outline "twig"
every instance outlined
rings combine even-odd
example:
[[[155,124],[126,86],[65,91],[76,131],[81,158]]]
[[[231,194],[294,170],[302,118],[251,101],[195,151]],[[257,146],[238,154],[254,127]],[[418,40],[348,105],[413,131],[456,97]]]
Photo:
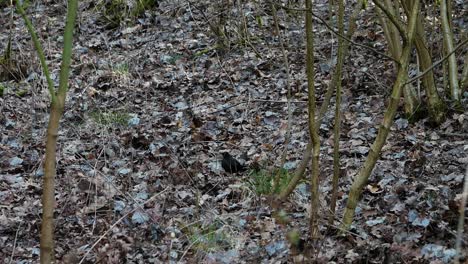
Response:
[[[468,134],[458,133],[452,133],[444,132],[440,134],[442,134],[442,135],[455,137],[459,137],[468,138]]]
[[[457,230],[456,244],[455,249],[456,247],[456,254],[455,258],[454,263],[459,264],[460,252],[461,252],[462,236],[464,228],[465,209],[467,201],[468,195],[468,167],[467,167],[465,175],[464,186],[460,205],[459,214],[459,218]]]
[[[136,210],[138,209],[147,203],[153,200],[158,196],[165,192],[168,188],[167,186],[167,188],[151,197],[151,198],[142,203],[138,204],[135,208],[128,212],[120,218],[112,225],[110,227],[104,234],[100,236],[98,240],[90,247],[80,261],[79,264],[83,263],[83,262],[87,256],[96,246],[112,229],[124,219]]]
[[[16,247],[16,243],[17,241],[19,231],[21,227],[22,222],[20,222],[18,227],[16,231],[13,247],[10,259],[9,264],[13,263],[13,259]]]
[[[408,84],[412,82],[421,78],[434,68],[446,60],[456,51],[467,43],[468,43],[468,38],[467,38],[459,44],[449,53],[444,57],[438,61],[434,63],[431,67],[427,68],[425,71],[409,80],[404,84]]]
[[[406,31],[403,24],[398,20],[397,20],[395,15],[390,12],[391,11],[382,4],[379,0],[373,0],[374,4],[382,10],[386,15],[388,19],[392,22],[399,32],[404,41],[407,41],[407,38]]]
[[[304,104],[309,102],[305,101],[289,101],[291,102],[281,100],[277,100],[259,99],[252,99],[247,102],[242,102],[236,103],[234,104],[218,110],[216,110],[207,114],[207,115],[211,115],[216,113],[221,112],[226,110],[237,106],[243,104],[247,104],[251,102],[263,102],[278,103],[282,103],[289,104],[287,103],[296,104]],[[207,103],[202,103],[202,104],[192,107],[192,109],[196,107],[198,107]]]
[[[289,102],[288,101],[278,100],[259,99],[253,99],[250,101],[255,102],[263,102],[280,103],[287,103]],[[288,103],[305,103],[309,103],[306,101],[291,101]]]
[[[291,137],[292,116],[291,105],[290,100],[291,102],[291,81],[288,56],[284,43],[282,35],[280,30],[277,12],[274,3],[270,0],[269,3],[271,5],[276,34],[277,34],[282,54],[284,66],[286,74],[287,96],[287,125],[285,138],[284,145],[283,143],[284,148],[283,152],[281,156],[280,167],[282,168],[286,161],[287,155],[287,151],[290,143]],[[273,189],[274,191],[279,184],[281,174],[279,170],[276,174],[273,185]]]
[[[219,112],[222,112],[228,109],[238,106],[238,105],[248,103],[246,102],[238,102],[240,103],[236,103],[232,105],[226,107],[219,110],[214,111],[207,114],[207,115],[211,115]]]
[[[211,29],[213,33],[217,34],[217,29],[216,24],[215,26],[212,22],[211,23],[212,19],[208,18],[206,14],[205,13],[202,8],[201,8],[195,4],[188,0],[189,1],[187,1],[190,8],[190,5],[195,7],[201,14],[205,20],[205,21],[208,25],[210,29]]]
[[[332,27],[323,19],[314,13],[313,11],[305,9],[298,9],[290,8],[277,4],[277,6],[281,7],[281,8],[295,11],[299,11],[306,12],[310,11],[313,17],[314,17],[318,20],[334,34],[339,37],[356,46],[357,46],[370,50],[375,53],[389,59],[398,63],[398,60],[384,53],[380,52],[373,48],[369,46],[362,44],[357,43],[353,41],[345,36],[339,33]]]
[[[179,258],[179,263],[183,263],[182,261],[185,256],[188,252],[195,244],[199,242],[199,241],[203,236],[207,236],[212,234],[218,231],[219,229],[218,230],[214,230],[210,232],[203,235],[201,235],[194,240],[188,247],[184,252],[180,259]]]

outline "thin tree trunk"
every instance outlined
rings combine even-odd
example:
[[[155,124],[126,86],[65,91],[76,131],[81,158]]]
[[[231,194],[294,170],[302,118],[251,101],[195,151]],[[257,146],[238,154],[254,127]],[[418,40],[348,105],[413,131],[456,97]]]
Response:
[[[273,191],[276,190],[279,185],[281,178],[283,168],[287,158],[288,149],[291,139],[292,116],[291,101],[291,80],[289,70],[289,64],[288,55],[286,50],[281,32],[279,26],[277,11],[275,5],[272,1],[268,1],[272,10],[272,14],[274,22],[276,34],[277,34],[282,53],[284,66],[286,73],[287,98],[287,107],[288,111],[287,118],[287,126],[284,145],[284,149],[282,154],[279,168],[276,172],[272,188]]]
[[[431,70],[422,77],[422,82],[424,87],[426,91],[428,108],[432,122],[436,124],[440,124],[444,120],[445,112],[445,105],[438,93],[436,87],[434,78],[434,74],[432,70]],[[414,43],[416,47],[420,65],[420,71],[423,72],[432,67],[432,61],[426,42],[424,26],[422,22],[422,19],[419,15],[416,26],[416,34],[414,38]],[[410,15],[411,10],[409,9],[411,1],[409,2],[404,2],[403,5],[406,14]]]
[[[294,173],[293,177],[286,188],[280,193],[279,198],[284,201],[294,190],[300,180],[304,177],[304,173],[306,169],[312,155],[312,145],[311,141],[309,141],[304,152],[302,160],[300,164]],[[329,103],[335,89],[337,81],[341,81],[336,74],[333,74],[332,80],[328,86],[326,94],[321,106],[317,119],[319,125],[328,108]],[[362,1],[364,0],[359,0],[352,14],[349,19],[349,24],[347,33],[346,37],[350,40],[356,29],[356,23],[357,17],[361,9]],[[349,50],[349,43],[345,41],[344,48],[343,55],[344,59],[347,55]]]
[[[407,78],[407,72],[413,40],[415,33],[416,24],[419,8],[419,0],[415,0],[411,10],[411,16],[410,16],[404,40],[402,55],[400,58],[400,66],[398,70],[397,78],[394,84],[389,105],[384,115],[383,122],[379,130],[377,137],[370,149],[369,154],[363,166],[355,178],[350,191],[341,227],[340,227],[343,231],[349,229],[353,220],[358,201],[359,201],[362,191],[380,155],[381,150],[386,141],[388,135],[396,113],[404,85]]]
[[[309,123],[309,133],[311,138],[312,146],[311,190],[310,221],[310,236],[313,241],[317,239],[319,234],[318,225],[319,193],[319,164],[320,144],[318,132],[318,129],[315,118],[316,101],[314,77],[314,46],[313,23],[311,11],[312,7],[312,0],[306,0],[306,56],[306,68],[308,84],[308,101]]]
[[[338,184],[340,173],[340,158],[339,154],[340,142],[341,107],[341,81],[342,71],[344,60],[344,50],[345,46],[344,41],[341,37],[337,40],[339,45],[338,50],[337,66],[335,74],[337,75],[339,80],[336,84],[336,92],[335,115],[334,138],[333,168],[332,189],[332,195],[330,205],[330,210],[329,223],[333,224],[334,219],[335,215],[336,204],[338,189]],[[342,36],[344,33],[344,4],[343,0],[338,0],[338,26],[339,32]]]
[[[398,58],[401,56],[402,48],[399,32],[394,24],[391,22],[392,20],[384,16],[381,9],[377,8],[377,13],[382,24],[389,48],[390,55],[394,58]],[[407,116],[411,116],[417,109],[417,107],[420,103],[420,99],[417,97],[415,89],[412,84],[406,84],[403,89],[404,101],[404,110]],[[388,13],[397,19],[400,17],[399,6],[398,2],[393,2],[389,0],[384,0],[386,1],[382,4],[388,11]],[[399,64],[395,61],[395,68],[397,72],[398,70]]]
[[[463,92],[463,90],[468,90],[468,53],[466,53],[465,56],[464,68],[463,69],[461,81],[460,88],[461,88]]]
[[[56,93],[53,85],[45,59],[44,53],[33,27],[26,15],[21,3],[17,0],[16,4],[17,10],[21,14],[30,33],[48,83],[48,87],[51,99],[51,109],[47,131],[46,144],[46,153],[44,165],[43,191],[42,198],[42,216],[40,246],[40,263],[45,264],[55,263],[54,242],[54,220],[55,198],[56,155],[57,141],[60,119],[63,113],[68,85],[72,51],[73,34],[78,4],[77,0],[69,0],[63,40],[64,44],[62,56],[62,62],[60,72],[58,91]]]
[[[452,30],[450,26],[450,21],[447,4],[447,0],[441,0],[440,5],[441,18],[443,32],[443,36],[444,42],[446,49],[446,54],[450,53],[454,50],[453,37]],[[448,76],[450,88],[450,94],[452,99],[459,103],[460,103],[460,90],[458,84],[458,77],[457,79],[458,72],[456,59],[455,54],[451,54],[448,59]]]
[[[44,165],[43,193],[42,198],[42,209],[43,207],[41,230],[40,243],[41,259],[41,263],[51,263],[54,259],[54,239],[53,235],[54,229],[54,217],[53,217],[55,205],[55,186],[56,164],[56,154],[57,138],[60,119],[64,109],[58,105],[60,104],[52,104],[47,132],[46,145],[46,153]]]
[[[465,212],[465,208],[467,203],[468,195],[468,168],[466,168],[464,183],[464,184],[459,210],[459,216],[457,228],[456,244],[455,245],[456,253],[454,261],[455,264],[459,264],[460,262],[460,257],[462,250],[462,245],[464,226]]]

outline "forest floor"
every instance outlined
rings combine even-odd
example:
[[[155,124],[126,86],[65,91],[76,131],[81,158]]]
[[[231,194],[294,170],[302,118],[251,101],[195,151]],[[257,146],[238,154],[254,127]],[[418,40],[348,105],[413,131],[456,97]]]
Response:
[[[271,170],[282,165],[286,181],[300,162],[308,140],[307,101],[303,15],[299,13],[280,14],[282,33],[288,55],[292,97],[289,109],[287,102],[287,75],[279,43],[268,8],[254,1],[246,1],[240,13],[238,7],[230,8],[226,30],[230,43],[221,53],[209,24],[217,25],[211,1],[161,1],[158,8],[113,27],[104,19],[101,2],[79,1],[79,15],[76,29],[68,96],[58,138],[55,223],[56,255],[61,263],[109,263],[269,263],[310,262],[311,247],[315,246],[314,259],[320,263],[447,263],[454,255],[458,210],[464,175],[468,162],[468,112],[448,111],[446,121],[436,128],[425,117],[411,124],[399,110],[387,142],[363,194],[350,232],[343,236],[336,234],[335,227],[339,225],[351,183],[364,161],[380,125],[395,75],[393,62],[358,47],[352,47],[345,64],[343,80],[342,127],[340,143],[341,173],[335,223],[328,224],[332,169],[334,100],[320,125],[321,153],[320,159],[321,239],[312,245],[308,238],[309,183],[304,179],[281,209],[273,209],[266,193],[271,187]],[[11,32],[13,54],[25,70],[20,81],[2,80],[4,92],[0,100],[0,263],[38,263],[43,167],[49,106],[49,96],[37,57],[22,19],[7,7],[0,11],[0,49],[5,50]],[[54,82],[58,83],[60,56],[66,7],[63,2],[47,0],[33,2],[28,10],[43,45]],[[315,79],[319,106],[334,69],[337,38],[316,21]],[[359,18],[355,41],[385,52],[385,40],[372,8],[368,7]],[[228,152],[250,168],[243,172],[226,174],[219,163],[223,152]],[[454,27],[467,29],[468,6],[459,0],[455,7]],[[237,26],[242,13],[247,17],[248,33],[241,39]],[[327,20],[328,5],[318,0],[313,9]],[[465,225],[463,257],[468,258],[468,232]],[[291,246],[292,235],[299,234],[299,246]],[[443,81],[438,67],[436,77],[440,88]],[[286,164],[280,164],[284,150],[287,154]],[[292,139],[285,144],[289,131]]]

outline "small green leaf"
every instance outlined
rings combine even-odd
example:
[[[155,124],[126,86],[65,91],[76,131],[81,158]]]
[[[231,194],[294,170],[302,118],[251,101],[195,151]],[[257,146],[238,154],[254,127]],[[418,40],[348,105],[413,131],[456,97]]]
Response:
[[[261,16],[256,16],[256,20],[259,27],[262,28],[263,26],[263,21]]]
[[[362,3],[362,9],[366,9],[368,4],[368,0],[363,0]]]
[[[17,96],[22,97],[23,97],[27,94],[28,90],[27,89],[23,89],[17,92],[16,93]]]
[[[0,96],[1,98],[4,94],[4,92],[6,89],[4,85],[0,84]]]

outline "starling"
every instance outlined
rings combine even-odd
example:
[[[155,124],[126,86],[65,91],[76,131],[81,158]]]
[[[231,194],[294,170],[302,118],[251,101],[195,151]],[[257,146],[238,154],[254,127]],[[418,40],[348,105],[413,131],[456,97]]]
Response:
[[[238,161],[228,153],[222,153],[223,157],[221,164],[223,168],[226,172],[233,173],[244,171],[245,169],[244,165],[240,164],[239,161]]]

